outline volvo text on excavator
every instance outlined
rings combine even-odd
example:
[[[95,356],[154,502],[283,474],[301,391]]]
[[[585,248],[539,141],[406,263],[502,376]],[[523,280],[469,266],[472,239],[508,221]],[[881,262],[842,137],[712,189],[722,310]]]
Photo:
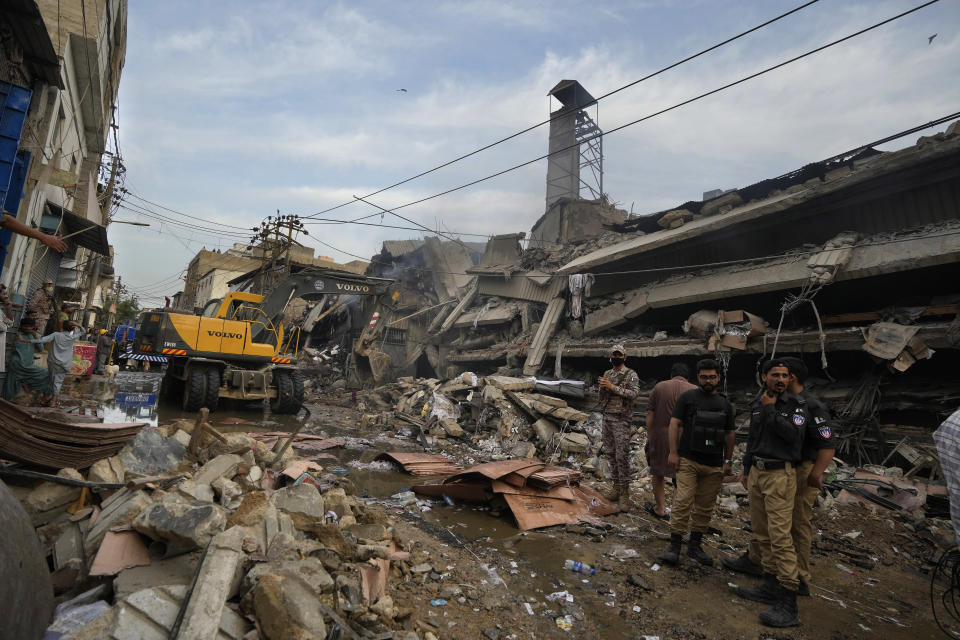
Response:
[[[269,398],[273,412],[291,414],[299,411],[303,402],[304,390],[302,374],[297,368],[295,354],[300,338],[298,327],[286,334],[282,323],[285,307],[295,298],[315,300],[327,295],[377,296],[385,293],[392,281],[329,270],[308,270],[283,277],[266,296],[244,292],[230,292],[223,298],[209,301],[200,316],[168,311],[144,311],[139,318],[134,345],[135,354],[159,356],[167,360],[163,386],[177,396],[182,385],[182,403],[185,410],[193,411],[205,406],[214,411],[220,399],[257,400]]]

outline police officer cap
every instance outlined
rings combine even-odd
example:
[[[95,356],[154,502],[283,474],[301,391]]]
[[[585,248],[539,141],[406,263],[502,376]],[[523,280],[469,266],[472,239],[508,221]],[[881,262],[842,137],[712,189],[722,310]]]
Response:
[[[626,351],[623,344],[616,344],[612,346],[610,354],[619,353],[623,355],[626,356]]]

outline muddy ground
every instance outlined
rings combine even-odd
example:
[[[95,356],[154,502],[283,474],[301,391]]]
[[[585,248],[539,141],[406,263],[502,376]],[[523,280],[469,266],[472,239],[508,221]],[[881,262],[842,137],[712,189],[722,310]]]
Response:
[[[786,639],[919,638],[943,637],[931,615],[929,569],[937,547],[911,530],[911,519],[860,506],[838,506],[815,510],[814,582],[811,596],[799,600],[802,627],[773,631],[759,624],[757,614],[764,606],[739,599],[730,592],[730,584],[752,584],[756,580],[715,567],[706,569],[686,559],[679,568],[659,567],[655,559],[667,547],[668,525],[640,510],[605,518],[602,526],[579,524],[519,533],[509,516],[466,504],[429,501],[403,507],[391,496],[422,481],[372,459],[387,450],[423,451],[411,436],[360,429],[360,417],[347,394],[310,404],[305,431],[348,439],[347,447],[324,452],[334,456],[323,461],[324,467],[341,469],[357,493],[387,515],[412,559],[392,569],[387,590],[400,608],[409,610],[403,625],[425,637],[428,631],[440,638],[612,638],[711,639],[770,638]],[[739,556],[749,540],[748,515],[743,507],[732,513],[718,510],[704,545],[719,567],[721,558]],[[268,414],[249,407],[217,410],[211,421],[223,431],[286,430],[299,419]],[[464,466],[488,461],[461,442],[448,441],[439,448]],[[148,417],[162,422],[188,416],[163,403]],[[566,558],[597,566],[596,575],[576,574],[564,568]],[[643,479],[633,484],[638,505],[653,498]],[[585,474],[584,484],[600,484],[589,474]],[[874,568],[861,568],[864,560]]]
[[[359,415],[351,407],[315,403],[311,408],[310,431],[369,439],[373,446],[331,452],[343,463],[358,492],[378,501],[392,519],[400,538],[410,541],[414,553],[409,566],[429,564],[431,571],[403,575],[396,568],[391,576],[394,600],[412,611],[411,624],[420,631],[432,630],[441,638],[644,638],[831,638],[934,638],[942,635],[931,616],[929,577],[918,570],[935,552],[935,546],[911,533],[908,520],[860,506],[841,506],[814,512],[814,526],[820,534],[814,544],[812,597],[799,599],[802,627],[774,632],[758,623],[757,614],[763,607],[732,595],[729,584],[751,584],[754,579],[687,561],[678,568],[658,567],[655,559],[667,547],[668,526],[642,511],[607,517],[605,528],[588,525],[562,526],[520,533],[506,514],[495,515],[467,504],[432,502],[429,511],[391,506],[389,496],[419,481],[397,471],[358,467],[385,450],[423,450],[411,441],[359,429]],[[708,551],[716,560],[741,554],[749,540],[748,517],[743,508],[734,514],[718,513],[712,524],[718,532],[707,538]],[[578,574],[564,569],[564,559],[578,560],[598,567],[595,575]],[[473,451],[452,445],[449,450],[464,463],[482,462]],[[639,504],[653,498],[638,481],[635,496]],[[871,570],[858,567],[853,562],[867,556],[875,566]],[[569,623],[569,632],[557,625],[557,618]],[[445,599],[446,605],[432,606],[430,600]],[[549,595],[566,591],[572,598]],[[859,531],[853,540],[842,535]]]

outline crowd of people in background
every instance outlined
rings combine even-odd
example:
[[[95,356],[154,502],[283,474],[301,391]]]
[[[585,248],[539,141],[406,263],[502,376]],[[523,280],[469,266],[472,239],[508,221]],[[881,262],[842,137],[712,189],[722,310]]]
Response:
[[[78,322],[71,320],[67,310],[72,303],[66,302],[58,303],[54,295],[54,282],[48,278],[30,297],[25,307],[10,300],[5,286],[0,283],[0,369],[7,373],[2,392],[3,398],[11,400],[25,391],[36,392],[42,405],[53,406],[58,405],[64,379],[73,368],[75,343],[79,340],[96,344],[96,352],[93,373],[103,373],[105,366],[120,355],[114,348],[114,334],[103,327],[83,328]],[[14,335],[14,315],[22,306],[24,311]],[[15,341],[10,350],[9,361],[7,355],[8,330]],[[46,368],[40,365],[45,347],[46,351]]]

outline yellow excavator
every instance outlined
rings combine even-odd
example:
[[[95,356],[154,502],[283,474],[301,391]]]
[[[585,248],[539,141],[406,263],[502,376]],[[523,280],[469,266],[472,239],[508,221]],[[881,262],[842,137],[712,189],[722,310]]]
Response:
[[[266,296],[244,292],[230,292],[223,298],[209,301],[200,316],[169,311],[147,311],[140,314],[134,340],[133,354],[166,362],[162,388],[175,394],[182,384],[182,405],[185,410],[194,411],[204,406],[213,411],[222,397],[244,401],[269,399],[273,413],[296,414],[302,406],[304,394],[303,377],[296,364],[297,350],[301,341],[298,327],[286,335],[282,321],[285,308],[295,298],[318,299],[326,295],[376,296],[386,293],[392,281],[329,270],[308,270],[282,278]]]

